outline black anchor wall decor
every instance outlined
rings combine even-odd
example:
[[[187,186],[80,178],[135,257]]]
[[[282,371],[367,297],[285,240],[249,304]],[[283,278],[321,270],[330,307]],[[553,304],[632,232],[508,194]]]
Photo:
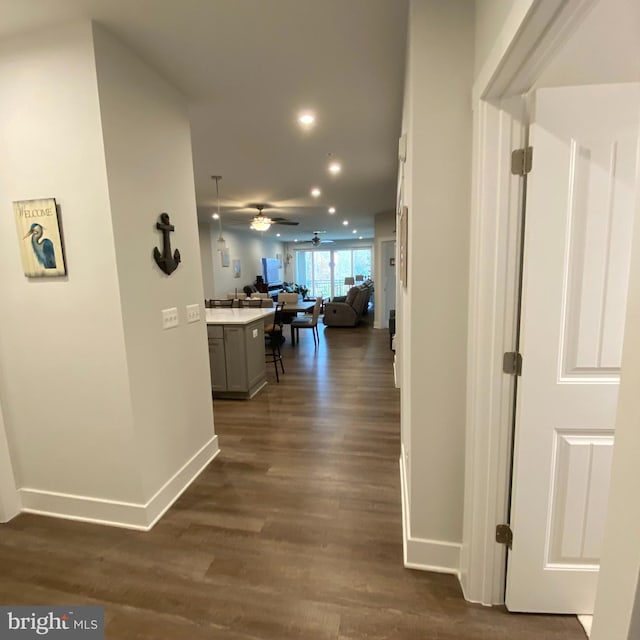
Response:
[[[174,231],[175,227],[170,222],[169,214],[165,213],[161,213],[159,217],[159,222],[156,223],[156,228],[161,231],[163,235],[163,249],[162,254],[156,246],[153,253],[155,261],[163,272],[169,275],[175,271],[181,261],[180,252],[176,249],[172,256],[170,241],[170,232]]]

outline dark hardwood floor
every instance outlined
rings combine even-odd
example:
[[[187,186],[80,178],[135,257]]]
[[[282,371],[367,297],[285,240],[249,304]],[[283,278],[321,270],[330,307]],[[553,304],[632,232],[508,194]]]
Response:
[[[291,347],[288,334],[283,350],[286,372],[277,385],[273,369],[268,369],[269,386],[251,401],[214,401],[215,425],[222,451],[151,532],[145,533],[23,514],[0,528],[0,604],[104,604],[108,639],[337,640],[375,639],[404,640],[584,640],[584,635],[575,617],[510,615],[501,608],[489,608],[465,603],[456,577],[405,569],[402,565],[402,541],[399,475],[399,393],[393,386],[392,360],[387,332],[361,327],[354,330],[320,327],[321,346],[315,351],[311,331],[300,331],[300,345]]]

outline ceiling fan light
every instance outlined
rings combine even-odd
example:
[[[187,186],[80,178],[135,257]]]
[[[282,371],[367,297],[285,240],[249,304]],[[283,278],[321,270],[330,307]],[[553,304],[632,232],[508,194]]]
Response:
[[[268,217],[261,215],[254,218],[251,223],[250,228],[257,231],[267,231],[270,227],[273,221]]]
[[[219,235],[218,239],[217,240],[217,250],[219,251],[223,251],[226,247],[226,242],[222,235]]]

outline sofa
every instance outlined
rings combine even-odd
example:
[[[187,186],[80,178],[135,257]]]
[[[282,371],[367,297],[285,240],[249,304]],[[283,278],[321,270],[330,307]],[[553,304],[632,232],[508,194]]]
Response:
[[[352,287],[347,294],[344,300],[333,300],[325,304],[323,321],[326,326],[347,327],[353,327],[358,325],[362,316],[367,312],[369,303],[373,289],[373,282],[370,279],[361,285]]]

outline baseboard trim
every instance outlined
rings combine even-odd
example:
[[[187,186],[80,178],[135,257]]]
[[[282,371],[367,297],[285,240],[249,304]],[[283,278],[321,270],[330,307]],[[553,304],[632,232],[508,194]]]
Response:
[[[410,529],[410,505],[408,497],[408,487],[406,471],[404,446],[402,446],[399,464],[400,471],[402,507],[403,547],[404,566],[408,568],[434,572],[452,574],[460,578],[460,562],[461,544],[444,541],[412,537]]]
[[[22,488],[18,490],[22,505],[21,512],[123,528],[146,531],[150,530],[162,516],[205,468],[219,454],[218,439],[216,434],[197,452],[145,503],[134,503],[26,488]]]
[[[220,452],[217,435],[214,435],[196,454],[163,485],[145,505],[148,520],[147,529],[151,529],[162,516],[201,473],[205,468]]]

